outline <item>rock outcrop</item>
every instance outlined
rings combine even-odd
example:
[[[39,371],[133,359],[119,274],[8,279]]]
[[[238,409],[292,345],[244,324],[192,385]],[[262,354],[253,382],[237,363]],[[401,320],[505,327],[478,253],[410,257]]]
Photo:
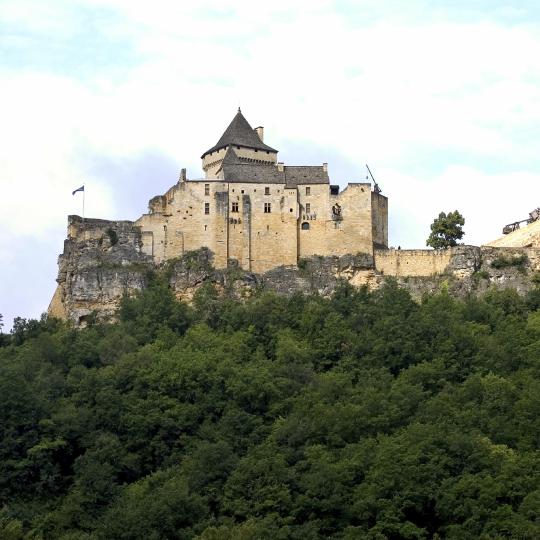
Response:
[[[391,275],[378,270],[373,256],[366,254],[346,255],[339,257],[315,257],[300,260],[298,266],[282,266],[261,274],[248,273],[234,266],[224,270],[216,270],[213,266],[213,253],[205,248],[189,253],[156,266],[151,257],[143,253],[140,229],[129,221],[83,220],[77,216],[70,216],[68,230],[63,253],[59,258],[58,287],[49,308],[49,315],[71,320],[76,325],[84,325],[92,317],[104,320],[113,319],[124,294],[133,294],[147,286],[150,272],[157,271],[166,276],[172,290],[178,299],[189,302],[200,287],[207,283],[214,285],[222,294],[240,299],[251,296],[261,289],[271,290],[281,294],[290,295],[298,292],[330,295],[343,279],[355,286],[379,287]],[[512,288],[523,294],[537,285],[540,275],[540,248],[514,248],[459,246],[448,252],[448,261],[442,272],[430,275],[407,275],[403,267],[393,278],[416,298],[445,289],[454,295],[462,297],[471,294],[482,294],[491,287]],[[405,250],[395,256],[410,260],[418,252]],[[433,256],[440,260],[440,253],[423,250],[422,258]]]
[[[140,231],[129,221],[112,221],[92,219],[83,220],[77,216],[69,216],[68,227],[68,237],[64,243],[64,251],[59,257],[58,286],[49,308],[49,315],[71,320],[76,324],[82,324],[95,315],[102,319],[113,318],[123,294],[143,289],[147,283],[147,274],[152,264],[151,258],[142,253]]]

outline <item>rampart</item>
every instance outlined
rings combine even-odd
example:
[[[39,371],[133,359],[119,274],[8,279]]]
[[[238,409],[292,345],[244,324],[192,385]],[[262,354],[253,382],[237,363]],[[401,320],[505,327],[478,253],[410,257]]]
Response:
[[[384,275],[399,277],[424,276],[430,276],[444,273],[449,265],[451,260],[455,253],[455,250],[411,250],[387,249],[387,250],[374,250],[374,262],[376,270]]]
[[[512,288],[523,294],[535,287],[540,277],[540,248],[512,248],[460,246],[444,251],[422,250],[375,250],[374,254],[364,253],[327,256],[312,256],[301,259],[298,264],[279,266],[262,273],[247,272],[236,266],[229,268],[216,268],[214,252],[206,248],[186,252],[181,257],[158,263],[144,249],[144,232],[131,221],[83,220],[77,216],[69,216],[69,235],[64,244],[64,251],[59,260],[58,287],[49,307],[50,314],[82,326],[93,317],[104,320],[113,318],[123,295],[136,293],[146,287],[149,270],[159,272],[164,264],[168,265],[169,285],[178,299],[188,301],[204,283],[212,283],[222,293],[241,299],[256,293],[260,289],[272,290],[279,294],[314,293],[326,296],[331,294],[342,280],[354,286],[379,287],[390,276],[416,298],[438,291],[443,287],[456,296],[481,294],[491,288]]]

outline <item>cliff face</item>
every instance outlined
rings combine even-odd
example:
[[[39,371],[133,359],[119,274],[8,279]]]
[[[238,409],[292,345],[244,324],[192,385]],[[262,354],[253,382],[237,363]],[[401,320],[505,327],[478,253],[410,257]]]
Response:
[[[64,243],[64,251],[59,257],[58,287],[49,307],[49,315],[71,320],[76,324],[84,324],[88,318],[95,314],[100,318],[106,319],[113,316],[124,293],[132,293],[147,286],[146,275],[152,263],[150,258],[141,252],[141,236],[139,230],[129,221],[83,220],[77,216],[70,216],[68,224],[68,237]]]
[[[533,288],[540,275],[540,248],[509,248],[462,246],[454,248],[445,257],[444,269],[433,275],[418,275],[418,266],[412,271],[412,265],[419,252],[423,267],[430,268],[423,259],[432,257],[440,262],[441,254],[426,250],[420,251],[383,252],[385,260],[396,258],[397,264],[387,265],[386,270],[376,268],[377,255],[360,254],[337,257],[316,257],[300,260],[298,266],[277,267],[263,274],[253,274],[233,267],[225,270],[215,270],[212,265],[212,253],[206,249],[187,253],[156,268],[151,258],[143,253],[140,229],[128,221],[83,220],[77,216],[70,216],[68,230],[63,252],[59,259],[58,287],[49,308],[49,315],[71,320],[76,325],[84,325],[91,316],[106,320],[113,318],[123,294],[131,294],[146,287],[150,269],[165,272],[177,298],[189,302],[197,290],[205,283],[211,283],[223,294],[240,299],[250,296],[260,289],[272,290],[280,294],[286,294],[315,292],[324,295],[330,295],[342,279],[356,286],[379,287],[389,275],[416,298],[445,288],[454,295],[482,294],[491,287],[514,288],[522,294]],[[407,275],[407,265],[411,261],[411,275]],[[387,269],[399,269],[394,272]]]

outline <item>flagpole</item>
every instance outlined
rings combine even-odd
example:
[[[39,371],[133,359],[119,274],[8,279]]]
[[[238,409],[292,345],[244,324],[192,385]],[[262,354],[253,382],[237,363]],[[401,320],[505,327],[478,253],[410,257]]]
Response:
[[[83,190],[83,216],[82,214],[83,221],[84,223],[85,215],[85,189],[84,189]],[[84,185],[83,183],[83,189],[84,187]]]

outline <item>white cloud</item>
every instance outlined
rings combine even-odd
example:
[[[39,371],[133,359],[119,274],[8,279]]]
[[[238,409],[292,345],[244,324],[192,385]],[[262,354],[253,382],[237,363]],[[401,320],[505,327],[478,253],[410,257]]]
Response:
[[[441,211],[447,212],[457,210],[465,217],[466,223],[464,229],[466,234],[463,240],[466,244],[481,245],[501,236],[503,225],[528,217],[528,212],[540,205],[540,184],[538,175],[519,171],[506,174],[487,174],[475,168],[460,166],[452,166],[433,178],[424,178],[412,177],[394,170],[382,170],[385,181],[385,192],[389,194],[390,232],[393,245],[411,248],[422,248],[429,233],[431,224]]]
[[[484,242],[497,235],[502,225],[525,214],[540,201],[538,192],[540,117],[540,45],[539,20],[504,26],[503,19],[423,18],[421,10],[390,1],[385,13],[379,2],[354,2],[339,11],[331,1],[261,3],[255,8],[246,0],[225,4],[207,0],[195,3],[164,1],[146,3],[127,0],[80,0],[45,4],[30,0],[3,1],[2,10],[9,40],[3,43],[12,56],[0,72],[3,99],[0,103],[0,227],[4,232],[0,253],[12,253],[17,235],[27,234],[44,239],[65,226],[65,214],[80,212],[79,200],[70,192],[84,181],[89,184],[87,214],[97,217],[118,216],[113,191],[114,178],[89,174],[87,156],[106,156],[118,160],[155,152],[164,153],[194,176],[200,175],[199,154],[215,143],[240,104],[250,122],[265,124],[267,141],[278,148],[290,140],[312,145],[359,165],[356,177],[364,176],[363,163],[375,164],[376,175],[390,199],[393,243],[422,247],[430,222],[440,210],[460,209],[467,217],[468,242]],[[103,37],[111,60],[129,51],[134,63],[104,70],[99,56],[84,73],[59,67],[57,57],[47,58],[48,41],[62,44],[64,56],[76,66],[81,49],[86,50]],[[408,174],[403,164],[426,163],[421,178]],[[99,34],[87,42],[88,20]],[[32,51],[40,56],[39,68],[32,66]],[[23,42],[20,64],[16,55]],[[430,164],[436,154],[441,163]],[[303,161],[300,150],[294,160]],[[322,151],[319,161],[328,161]]]

